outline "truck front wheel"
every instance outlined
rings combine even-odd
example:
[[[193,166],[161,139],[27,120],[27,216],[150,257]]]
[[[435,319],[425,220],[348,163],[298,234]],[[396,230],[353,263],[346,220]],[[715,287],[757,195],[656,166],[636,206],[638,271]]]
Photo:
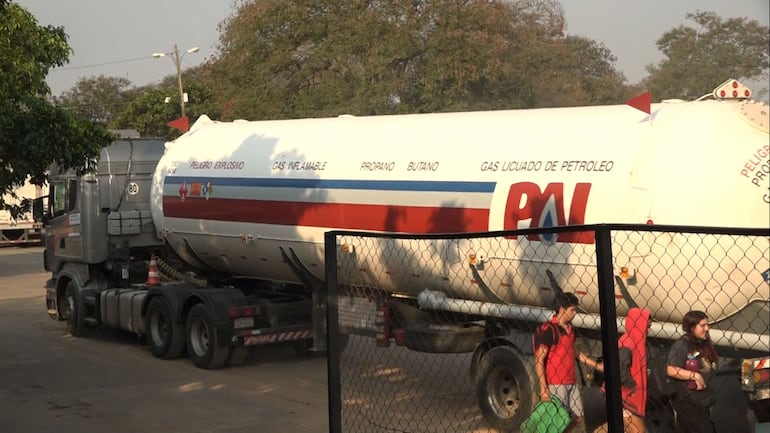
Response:
[[[147,308],[145,318],[145,327],[147,335],[147,341],[151,352],[156,358],[165,359],[172,359],[180,357],[184,351],[185,343],[185,332],[184,325],[179,322],[175,322],[170,308],[166,302],[160,297],[156,296],[149,301]]]
[[[521,424],[529,415],[532,409],[532,386],[528,374],[522,361],[512,348],[505,346],[498,346],[488,351],[480,360],[475,381],[475,389],[479,405],[486,420],[495,428],[503,432],[517,431]]]
[[[73,337],[79,337],[84,335],[85,329],[85,322],[83,312],[82,297],[76,281],[70,280],[67,284],[65,290],[61,313],[67,322],[67,329]]]
[[[187,318],[186,327],[187,347],[190,358],[197,367],[205,369],[217,369],[223,367],[228,357],[229,351],[229,347],[218,340],[218,336],[215,322],[211,313],[205,304],[197,304],[191,308]]]

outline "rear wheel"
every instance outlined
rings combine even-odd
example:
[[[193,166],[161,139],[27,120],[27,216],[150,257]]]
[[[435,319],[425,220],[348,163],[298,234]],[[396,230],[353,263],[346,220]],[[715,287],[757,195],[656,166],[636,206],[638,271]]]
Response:
[[[313,340],[311,339],[307,339],[303,340],[296,340],[291,343],[294,350],[298,357],[303,358],[309,358],[312,356]]]
[[[644,420],[647,431],[652,432],[667,432],[675,430],[675,414],[668,397],[658,398],[648,395]]]
[[[165,359],[171,359],[180,357],[184,351],[185,343],[185,329],[183,324],[179,322],[175,322],[170,308],[164,299],[160,297],[154,297],[150,301],[147,307],[145,318],[145,327],[147,334],[147,341],[151,352],[156,358]]]
[[[229,366],[236,366],[244,364],[248,358],[249,354],[249,348],[244,346],[234,346],[230,347],[228,357],[226,363]]]
[[[525,367],[522,361],[512,348],[505,346],[498,346],[490,350],[481,358],[475,383],[475,389],[479,405],[485,418],[494,428],[504,432],[516,431],[524,420],[528,417],[532,410],[532,385]]]
[[[766,398],[762,400],[754,400],[749,402],[749,406],[750,418],[760,423],[766,423],[770,422],[770,404]]]
[[[218,336],[215,322],[211,313],[205,304],[197,304],[191,308],[187,318],[186,327],[187,347],[190,358],[197,367],[205,369],[217,369],[223,367],[227,359],[229,352],[229,348],[224,342],[220,342]]]
[[[342,353],[344,351],[348,344],[350,338],[350,334],[348,333],[340,333],[338,337],[338,353]]]
[[[85,332],[85,323],[83,311],[82,297],[78,286],[76,282],[71,280],[67,284],[62,305],[60,310],[63,318],[67,321],[67,328],[71,335],[75,337],[83,336]]]

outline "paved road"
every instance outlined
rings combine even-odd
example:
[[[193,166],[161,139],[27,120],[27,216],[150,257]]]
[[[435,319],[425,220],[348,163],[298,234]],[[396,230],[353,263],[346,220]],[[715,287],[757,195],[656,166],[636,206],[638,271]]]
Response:
[[[173,432],[197,433],[284,432],[328,432],[326,372],[326,358],[298,359],[290,347],[265,348],[252,353],[246,365],[217,371],[206,371],[195,368],[188,359],[162,361],[152,357],[143,340],[131,335],[102,331],[90,338],[71,338],[62,324],[47,317],[43,287],[47,276],[42,270],[42,248],[0,248],[0,391],[0,432],[4,433]]]

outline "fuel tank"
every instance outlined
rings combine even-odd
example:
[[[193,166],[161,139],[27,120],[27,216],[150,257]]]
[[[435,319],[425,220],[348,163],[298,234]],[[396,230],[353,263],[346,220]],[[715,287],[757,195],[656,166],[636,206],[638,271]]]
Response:
[[[461,233],[601,223],[630,223],[754,228],[767,228],[770,208],[768,105],[748,100],[704,100],[693,102],[671,101],[651,105],[651,115],[624,105],[523,110],[262,121],[214,122],[202,116],[190,131],[168,145],[153,177],[152,216],[161,235],[189,263],[226,273],[299,283],[279,251],[292,248],[305,266],[323,279],[323,233],[332,229],[395,233]],[[372,270],[371,284],[403,296],[417,296],[427,285],[393,274],[432,273],[436,288],[453,297],[486,301],[490,297],[473,284],[464,254],[485,248],[449,242],[430,254],[415,254],[410,264],[390,263],[383,250],[385,243],[371,245],[372,251],[348,260]],[[742,299],[708,311],[712,318],[727,317],[754,301],[770,300],[770,287],[760,274],[765,270],[768,247],[766,238],[747,279],[745,284],[723,285],[718,279],[698,288],[681,288],[684,297],[711,293],[711,301]],[[564,277],[564,290],[572,289],[568,276],[575,266],[595,266],[584,254],[593,247],[593,238],[576,236],[542,240],[551,271]],[[652,278],[635,289],[658,320],[678,320],[693,304],[670,304],[659,294],[674,288],[662,278]],[[494,296],[502,302],[542,305],[542,295],[537,288],[548,284],[541,268],[510,283],[521,290],[501,290]],[[510,239],[511,247],[498,259],[518,263],[528,262],[520,252],[538,242]],[[586,288],[582,302],[590,311],[599,308],[595,288]],[[394,240],[396,248],[411,248]],[[628,261],[643,260],[628,253]],[[447,259],[437,267],[437,257]],[[752,295],[736,296],[749,289]]]

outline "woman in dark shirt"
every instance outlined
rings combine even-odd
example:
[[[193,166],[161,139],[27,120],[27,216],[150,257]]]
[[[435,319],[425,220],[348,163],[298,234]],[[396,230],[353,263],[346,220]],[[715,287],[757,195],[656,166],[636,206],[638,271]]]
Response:
[[[690,311],[684,315],[682,324],[685,336],[673,344],[669,351],[667,359],[667,375],[681,382],[678,391],[672,403],[676,412],[677,428],[677,433],[714,433],[714,426],[709,415],[710,407],[715,403],[714,394],[710,386],[710,380],[716,368],[718,359],[716,352],[708,334],[709,328],[707,315],[701,311]]]

